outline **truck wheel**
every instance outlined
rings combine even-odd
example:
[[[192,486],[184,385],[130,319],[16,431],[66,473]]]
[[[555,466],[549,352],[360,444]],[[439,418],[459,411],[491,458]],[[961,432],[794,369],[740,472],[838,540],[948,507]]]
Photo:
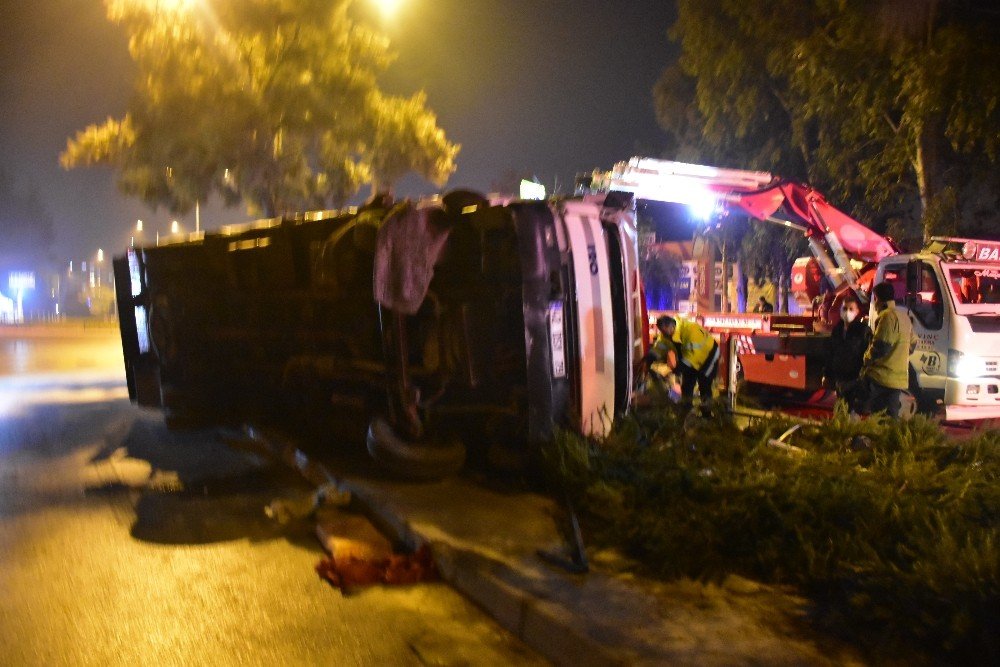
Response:
[[[916,412],[929,416],[933,415],[937,410],[937,406],[934,401],[928,398],[926,394],[922,391],[919,385],[916,372],[914,368],[910,365],[909,370],[909,392],[915,401],[916,407]]]
[[[464,465],[466,454],[465,446],[461,442],[437,443],[413,443],[401,439],[390,425],[383,418],[376,418],[370,424],[366,439],[368,452],[377,463],[391,473],[407,479],[422,481],[439,480],[457,473]]]
[[[916,397],[909,392],[902,392],[900,399],[900,412],[899,416],[901,420],[910,420],[918,411],[918,401]]]

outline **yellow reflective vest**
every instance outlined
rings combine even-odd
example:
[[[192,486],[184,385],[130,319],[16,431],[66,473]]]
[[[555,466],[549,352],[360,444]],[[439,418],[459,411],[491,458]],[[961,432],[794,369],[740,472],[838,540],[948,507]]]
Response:
[[[678,351],[681,361],[695,370],[700,370],[708,358],[713,348],[714,340],[711,334],[695,321],[677,318],[673,341]]]
[[[887,305],[876,317],[873,336],[864,357],[861,376],[869,378],[877,384],[892,389],[907,390],[909,385],[908,369],[911,344],[913,338],[912,325],[908,317],[898,312],[893,301],[889,301]]]

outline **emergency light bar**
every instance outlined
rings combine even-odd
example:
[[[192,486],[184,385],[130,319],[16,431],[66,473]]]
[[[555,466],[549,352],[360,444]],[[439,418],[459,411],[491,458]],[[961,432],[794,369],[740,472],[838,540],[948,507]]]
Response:
[[[995,262],[1000,263],[1000,243],[993,243],[978,241],[967,241],[962,247],[962,254],[964,258],[975,261],[984,262]]]
[[[1000,242],[956,237],[940,237],[936,236],[929,239],[923,251],[938,254],[943,254],[952,259],[962,259],[970,261],[993,263],[1000,263]]]
[[[636,199],[685,204],[702,209],[709,209],[707,202],[718,202],[724,199],[725,194],[732,191],[751,192],[760,189],[775,181],[771,173],[721,168],[648,158],[633,157],[626,162],[617,163],[607,177],[606,186],[608,190],[633,193]]]

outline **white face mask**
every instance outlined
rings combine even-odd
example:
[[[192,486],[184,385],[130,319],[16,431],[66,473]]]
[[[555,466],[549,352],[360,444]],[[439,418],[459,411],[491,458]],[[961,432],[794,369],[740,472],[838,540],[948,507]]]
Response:
[[[842,318],[848,323],[852,323],[856,319],[859,314],[857,310],[851,309],[843,309],[842,312]]]

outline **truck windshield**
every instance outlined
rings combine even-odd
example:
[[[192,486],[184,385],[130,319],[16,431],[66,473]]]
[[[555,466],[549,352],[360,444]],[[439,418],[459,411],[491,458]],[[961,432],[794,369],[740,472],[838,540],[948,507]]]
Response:
[[[958,267],[948,267],[947,271],[949,287],[954,297],[956,304],[963,313],[982,310],[991,313],[1000,313],[1000,266],[974,266],[965,265]]]

